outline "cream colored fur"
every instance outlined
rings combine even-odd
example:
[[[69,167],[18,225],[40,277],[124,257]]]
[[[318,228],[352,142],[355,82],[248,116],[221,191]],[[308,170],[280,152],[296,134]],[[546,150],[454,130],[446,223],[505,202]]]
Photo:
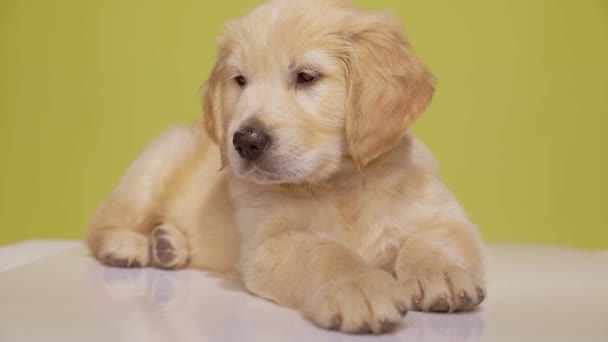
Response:
[[[407,130],[431,101],[434,80],[428,69],[415,55],[396,20],[389,15],[364,12],[345,0],[272,0],[231,23],[220,43],[218,60],[204,89],[205,124],[172,128],[150,144],[132,166],[92,219],[87,243],[96,257],[107,265],[127,267],[151,266],[172,269],[188,267],[214,271],[239,272],[248,291],[295,309],[321,327],[352,333],[382,332],[394,329],[407,309],[440,312],[472,310],[484,299],[482,243],[477,229],[440,179],[438,164],[426,147]],[[242,160],[232,145],[232,135],[251,120],[264,124],[272,135],[272,146],[265,153],[266,163],[249,165]],[[312,73],[318,78],[308,85],[296,81],[300,72]],[[246,79],[246,85],[237,85],[236,77]]]

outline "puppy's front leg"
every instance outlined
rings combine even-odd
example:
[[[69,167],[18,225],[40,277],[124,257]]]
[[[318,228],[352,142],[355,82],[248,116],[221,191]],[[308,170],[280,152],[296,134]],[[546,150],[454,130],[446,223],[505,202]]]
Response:
[[[393,329],[406,312],[404,290],[392,275],[385,271],[365,265],[359,257],[350,250],[332,241],[319,238],[311,233],[300,231],[289,231],[279,233],[264,239],[259,243],[252,243],[245,248],[241,265],[246,286],[253,293],[298,310],[305,316],[321,327],[351,333],[379,333]]]
[[[400,250],[395,269],[398,280],[404,285],[408,293],[407,300],[407,307],[415,310],[439,312],[466,311],[471,310],[480,304],[486,295],[483,277],[483,268],[481,252],[481,242],[474,225],[465,222],[461,223],[445,223],[440,226],[425,227],[422,231],[408,239]]]

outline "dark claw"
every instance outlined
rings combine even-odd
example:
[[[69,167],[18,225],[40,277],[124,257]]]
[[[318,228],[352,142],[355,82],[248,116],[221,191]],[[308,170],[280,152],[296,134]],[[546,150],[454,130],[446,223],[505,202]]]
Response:
[[[130,264],[128,258],[117,258],[112,254],[108,254],[103,257],[103,263],[108,266],[115,267],[127,268],[134,267],[141,267],[140,263],[138,261],[134,261]]]
[[[400,303],[396,305],[397,310],[398,310],[402,317],[405,317],[406,313],[407,315],[407,310],[406,306],[402,303]]]
[[[421,300],[418,298],[414,298],[412,299],[413,309],[415,311],[422,311],[421,304]]]
[[[341,328],[342,322],[342,318],[340,314],[338,314],[333,317],[329,326],[329,329],[332,330],[338,330]]]
[[[446,298],[439,298],[434,304],[430,306],[429,310],[433,312],[449,312],[450,308],[450,306]]]
[[[113,259],[114,263],[115,266],[125,268],[128,266],[128,259]]]
[[[485,298],[485,294],[483,290],[479,287],[477,287],[477,294],[479,302],[478,301],[477,305],[481,304],[484,300]]]
[[[396,322],[389,321],[385,319],[381,319],[380,322],[381,332],[386,332],[391,331],[395,328],[396,324]]]
[[[358,329],[356,333],[361,334],[368,334],[372,332],[372,331],[369,324],[366,322],[364,322],[362,326]]]
[[[460,311],[467,311],[471,309],[474,306],[473,301],[468,293],[464,292],[459,296],[459,301],[458,308],[456,308]]]

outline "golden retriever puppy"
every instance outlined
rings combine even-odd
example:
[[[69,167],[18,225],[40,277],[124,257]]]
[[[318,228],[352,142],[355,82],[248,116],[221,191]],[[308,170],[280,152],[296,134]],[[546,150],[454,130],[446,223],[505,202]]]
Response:
[[[346,0],[272,0],[229,24],[220,42],[218,59],[204,88],[205,123],[170,129],[147,147],[94,216],[87,241],[96,258],[107,265],[125,267],[195,268],[214,271],[238,271],[248,291],[295,309],[321,327],[352,333],[385,332],[397,325],[408,309],[441,312],[473,310],[484,298],[482,243],[477,229],[439,177],[438,165],[428,149],[408,131],[430,103],[434,89],[432,74],[416,56],[396,19],[386,14],[365,12]]]

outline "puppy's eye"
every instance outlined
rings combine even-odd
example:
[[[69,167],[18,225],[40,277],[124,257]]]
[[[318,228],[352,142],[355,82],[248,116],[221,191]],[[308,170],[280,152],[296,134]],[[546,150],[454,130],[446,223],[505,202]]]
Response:
[[[241,87],[245,87],[247,83],[247,81],[245,77],[243,76],[238,76],[234,78],[235,82]]]
[[[300,72],[297,76],[297,83],[302,85],[307,84],[309,84],[313,83],[318,80],[318,77],[312,74],[304,72]]]

